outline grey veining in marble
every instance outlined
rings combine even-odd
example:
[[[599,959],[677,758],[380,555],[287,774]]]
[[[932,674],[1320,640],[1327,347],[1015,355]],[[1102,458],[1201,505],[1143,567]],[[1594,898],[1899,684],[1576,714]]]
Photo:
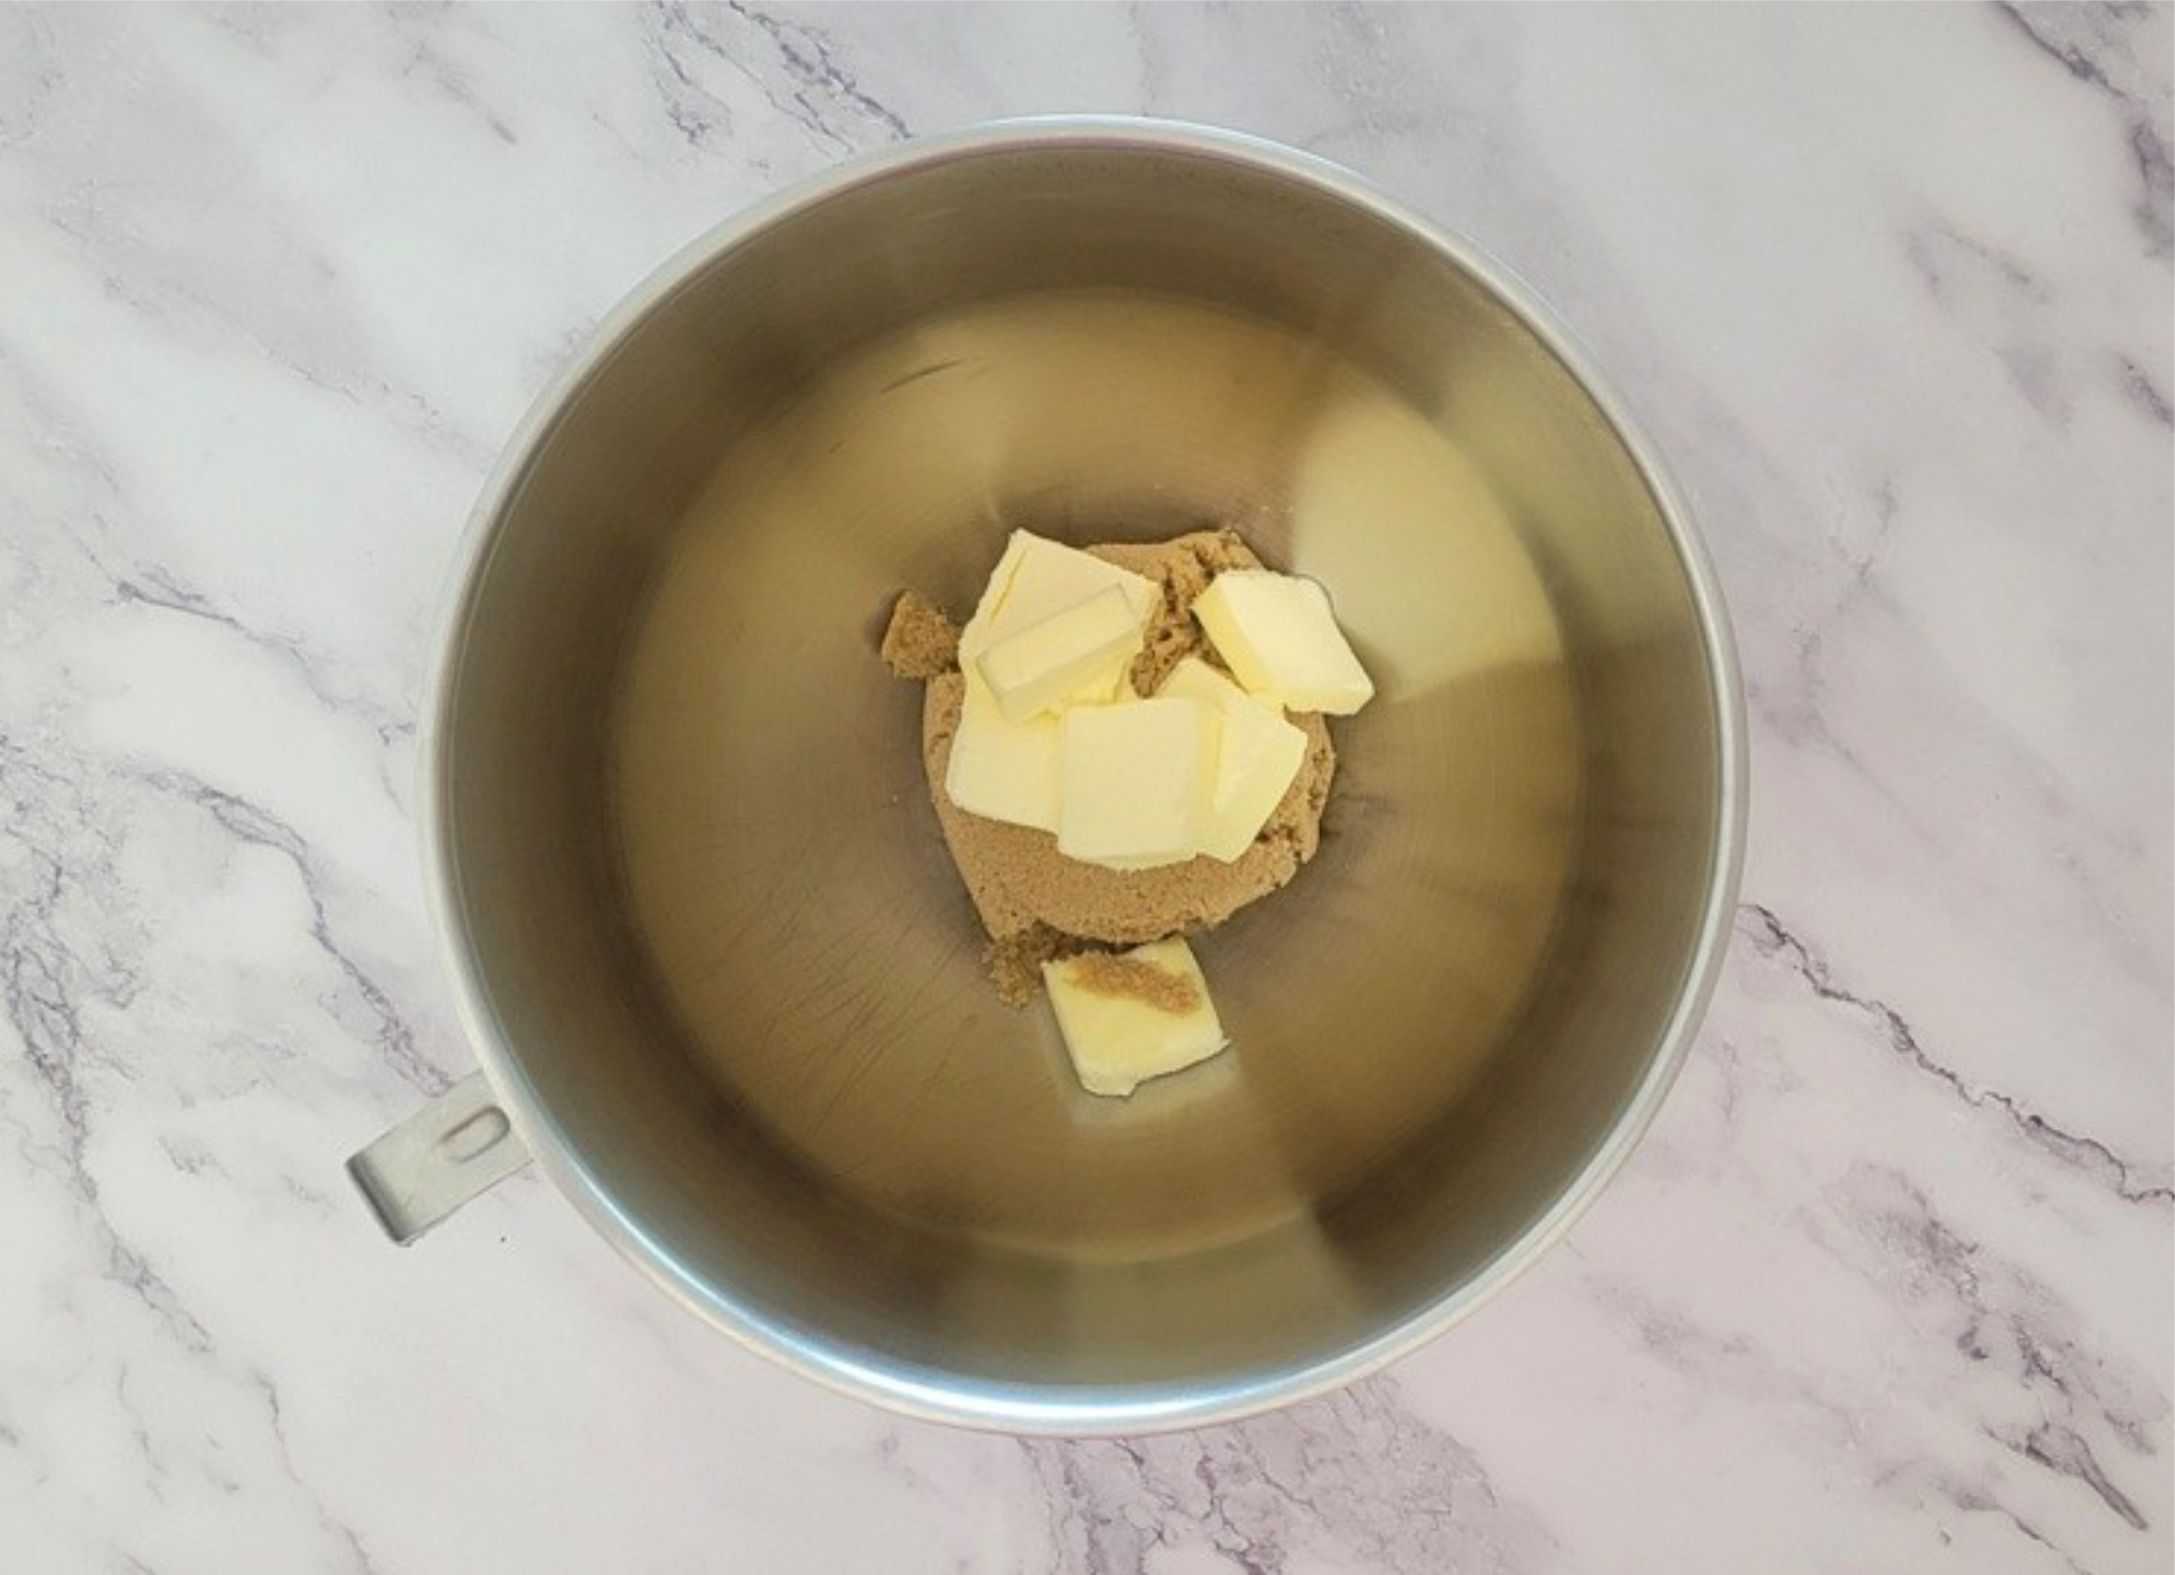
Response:
[[[2169,9],[2156,5],[1863,8],[785,7],[0,10],[0,1570],[43,1571],[928,1570],[993,1572],[2166,1571],[2175,1553],[2175,1133],[2171,1133],[2171,523],[2175,380]],[[446,555],[498,443],[586,329],[659,258],[733,208],[858,148],[1001,114],[1084,108],[1180,115],[1261,131],[1348,163],[1511,262],[1562,310],[1667,451],[1709,534],[1737,619],[1752,701],[1757,810],[1736,948],[1706,1031],[1661,1121],[1621,1179],[1546,1263],[1445,1340],[1352,1391],[1241,1427],[1141,1442],[1027,1443],[898,1423],[773,1372],[654,1297],[533,1177],[516,1178],[412,1252],[388,1249],[343,1184],[341,1157],[467,1067],[426,931],[413,849],[414,700]]]

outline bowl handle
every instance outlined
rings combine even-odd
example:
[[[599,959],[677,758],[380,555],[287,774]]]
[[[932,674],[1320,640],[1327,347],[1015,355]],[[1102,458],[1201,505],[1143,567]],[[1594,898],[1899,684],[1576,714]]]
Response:
[[[407,1245],[432,1226],[529,1161],[530,1155],[481,1071],[471,1073],[348,1159],[347,1168],[386,1233],[396,1244]]]

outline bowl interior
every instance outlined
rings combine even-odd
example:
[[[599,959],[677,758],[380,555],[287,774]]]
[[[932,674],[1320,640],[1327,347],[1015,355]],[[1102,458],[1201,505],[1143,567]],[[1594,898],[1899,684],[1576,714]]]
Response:
[[[715,1314],[839,1376],[1004,1417],[1032,1398],[1087,1397],[1146,1417],[1156,1405],[1268,1390],[1475,1284],[1537,1225],[1616,1130],[1680,1000],[1717,854],[1720,768],[1714,688],[1686,569],[1636,463],[1577,380],[1484,282],[1399,225],[1312,182],[1217,151],[1083,136],[928,157],[805,203],[692,269],[603,356],[532,451],[472,585],[443,705],[439,767],[457,923],[511,1062],[565,1146],[568,1171],[640,1256]],[[1077,543],[1146,539],[1234,523],[1272,563],[1323,579],[1380,689],[1372,707],[1335,728],[1340,761],[1320,854],[1290,886],[1196,943],[1235,1050],[1118,1103],[1079,1092],[1046,1010],[1002,1007],[982,976],[980,931],[942,845],[920,766],[920,689],[887,676],[874,650],[892,596],[914,586],[964,614],[1014,525]]]

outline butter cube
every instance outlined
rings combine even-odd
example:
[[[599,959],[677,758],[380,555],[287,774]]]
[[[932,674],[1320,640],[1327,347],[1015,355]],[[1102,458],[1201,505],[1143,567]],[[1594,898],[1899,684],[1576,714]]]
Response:
[[[953,737],[944,789],[957,808],[986,818],[1055,832],[1058,828],[1060,735],[1057,719],[1045,717],[1022,723],[1008,721],[980,675],[970,667],[964,671],[965,692],[960,723]]]
[[[1017,577],[1020,561],[1025,552],[1029,533],[1014,531],[1009,537],[997,563],[990,573],[974,612],[962,628],[958,644],[960,663],[963,669],[991,642],[991,628]]]
[[[1005,719],[1019,724],[1062,705],[1085,690],[1107,701],[1117,681],[1143,644],[1144,628],[1122,586],[1112,585],[1048,618],[995,641],[977,659],[983,677]]]
[[[1123,868],[1138,869],[1182,861],[1196,855],[1211,810],[1220,728],[1217,712],[1188,698],[1160,698],[1068,709],[1060,720],[1058,849],[1063,855],[1087,861],[1121,863]]]
[[[1335,621],[1325,590],[1315,581],[1265,570],[1230,570],[1219,574],[1193,604],[1193,611],[1228,666],[1249,693],[1274,699],[1289,709],[1344,715],[1358,711],[1373,696],[1374,687]]]
[[[960,635],[959,654],[963,668],[998,640],[1034,626],[1115,585],[1122,590],[1143,628],[1162,597],[1158,582],[1123,569],[1077,549],[1022,531],[1014,531],[974,613]]]
[[[1184,941],[1175,937],[1121,953],[1086,953],[1043,965],[1044,979],[1064,1041],[1082,1087],[1093,1095],[1128,1097],[1141,1082],[1192,1066],[1218,1053],[1228,1044],[1197,961]]]
[[[1193,699],[1218,711],[1223,726],[1209,821],[1201,840],[1201,851],[1229,864],[1247,851],[1299,772],[1307,751],[1307,734],[1287,720],[1274,705],[1251,696],[1198,657],[1187,657],[1169,674],[1158,695]]]

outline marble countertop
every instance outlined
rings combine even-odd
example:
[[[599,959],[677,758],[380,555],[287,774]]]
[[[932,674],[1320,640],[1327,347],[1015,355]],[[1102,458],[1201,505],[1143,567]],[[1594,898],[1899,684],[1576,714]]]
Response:
[[[2167,1571],[2171,1560],[2171,510],[2171,12],[2164,8],[1455,9],[1096,7],[798,9],[735,3],[721,9],[0,9],[0,1565],[11,1571],[840,1571],[932,1572]],[[1261,131],[1348,163],[1523,270],[1611,371],[1689,491],[1730,593],[1751,694],[1756,802],[1738,941],[1708,1025],[1661,1120],[1618,1182],[1544,1263],[1446,1339],[1349,1392],[1242,1426],[1135,1442],[1026,1442],[899,1422],[773,1370],[657,1298],[540,1179],[518,1176],[413,1251],[389,1248],[346,1187],[341,1159],[468,1064],[427,932],[413,842],[414,705],[441,577],[470,500],[526,403],[620,294],[674,248],[738,206],[856,149],[993,116],[1069,107],[1179,115]]]

